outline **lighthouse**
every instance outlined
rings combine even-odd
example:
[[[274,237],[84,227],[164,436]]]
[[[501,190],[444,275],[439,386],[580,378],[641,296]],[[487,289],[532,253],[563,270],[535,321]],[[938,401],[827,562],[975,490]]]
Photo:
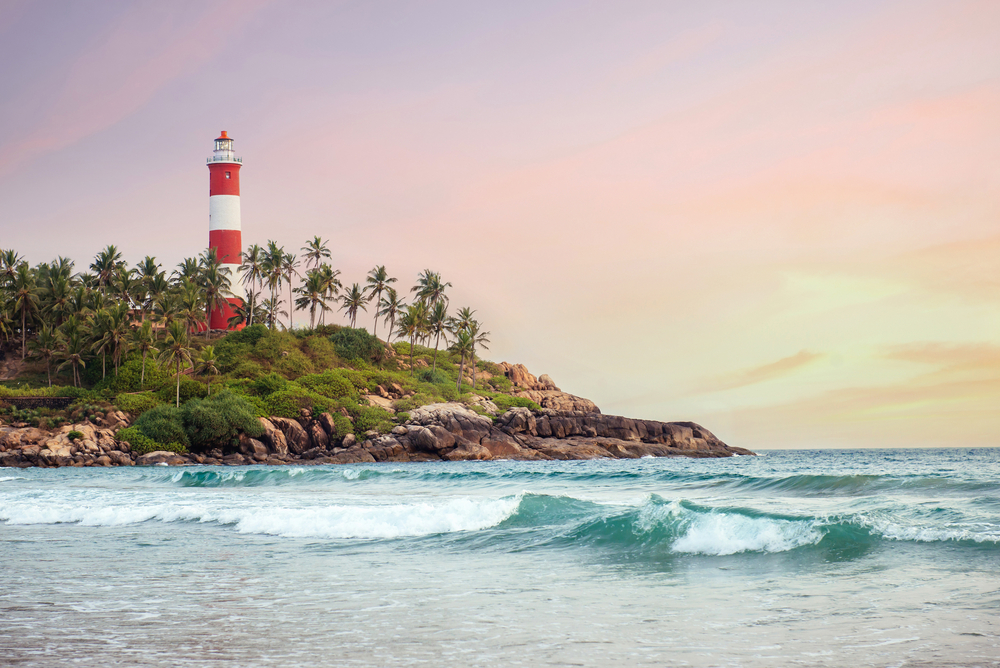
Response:
[[[244,293],[239,271],[242,248],[239,175],[243,160],[235,156],[233,149],[233,139],[229,138],[226,131],[222,131],[220,136],[214,140],[214,152],[207,160],[210,176],[209,223],[209,248],[215,249],[219,260],[230,269],[231,291],[238,299],[230,299],[227,307],[210,312],[209,325],[210,329],[228,329],[228,319],[234,315],[232,305],[242,302]]]

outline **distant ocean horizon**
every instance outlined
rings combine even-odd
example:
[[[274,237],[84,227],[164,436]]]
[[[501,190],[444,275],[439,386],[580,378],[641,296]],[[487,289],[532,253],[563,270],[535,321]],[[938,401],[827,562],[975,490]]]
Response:
[[[5,585],[0,590],[0,654],[8,666],[294,666],[998,666],[1000,657],[1000,448],[766,450],[761,457],[530,462],[393,463],[343,466],[0,469],[0,549]]]

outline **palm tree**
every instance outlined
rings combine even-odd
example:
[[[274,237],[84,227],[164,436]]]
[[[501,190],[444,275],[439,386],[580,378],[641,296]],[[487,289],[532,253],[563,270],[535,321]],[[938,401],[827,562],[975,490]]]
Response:
[[[472,379],[473,383],[473,390],[476,390],[476,378],[477,374],[476,359],[476,346],[480,347],[485,350],[489,350],[488,345],[490,342],[489,336],[491,332],[480,332],[480,322],[474,321],[469,330],[472,340],[471,360],[473,371]]]
[[[340,290],[343,287],[338,277],[341,271],[332,268],[329,264],[323,263],[318,270],[320,274],[323,288],[324,298],[328,301],[338,299]],[[325,315],[326,311],[331,309],[321,310],[320,319],[320,323],[325,325]]]
[[[209,374],[208,387],[208,393],[211,394],[211,375],[218,375],[220,372],[217,366],[217,359],[214,350],[214,346],[208,345],[202,349],[200,354],[195,363],[195,372],[199,375]]]
[[[304,252],[303,256],[306,260],[307,269],[312,263],[319,267],[323,258],[332,258],[331,253],[326,245],[326,242],[322,240],[320,236],[314,236],[313,240],[306,242],[305,246],[300,249]]]
[[[105,311],[107,327],[104,335],[107,337],[115,366],[115,375],[117,376],[121,360],[128,350],[130,339],[130,312],[129,305],[124,301],[113,305]]]
[[[181,305],[179,295],[173,292],[164,292],[157,297],[153,305],[153,319],[163,324],[165,328],[169,328],[170,324],[181,317]]]
[[[12,249],[0,251],[0,286],[5,285],[11,285],[13,281],[17,266],[23,262],[23,257]]]
[[[90,267],[95,273],[98,286],[104,293],[119,269],[123,264],[121,252],[113,245],[109,245],[98,253]]]
[[[352,328],[354,329],[358,310],[367,310],[365,306],[367,299],[364,292],[358,283],[354,283],[348,291],[342,296],[342,305],[341,310],[344,310],[350,319]]]
[[[61,370],[67,365],[71,366],[74,384],[75,388],[80,386],[80,381],[79,368],[85,368],[85,363],[83,359],[83,354],[86,348],[86,344],[82,333],[76,325],[75,317],[64,323],[64,329],[71,321],[74,325],[69,328],[69,332],[64,341],[62,349],[58,355],[64,360],[57,368],[57,371]]]
[[[177,269],[172,272],[171,276],[174,282],[179,283],[185,279],[196,280],[200,274],[201,268],[197,257],[189,257],[184,259],[177,265]]]
[[[289,330],[293,329],[293,304],[292,289],[293,275],[299,275],[297,268],[299,264],[297,257],[291,253],[285,253],[281,263],[281,268],[284,275],[288,282],[289,294],[289,309],[288,313],[289,319]]]
[[[396,282],[397,279],[388,275],[384,265],[378,265],[369,272],[366,281],[367,285],[365,289],[371,292],[376,306],[380,305],[382,292],[392,283]],[[377,337],[377,324],[379,315],[376,311],[376,314],[373,331],[373,335]]]
[[[33,342],[32,346],[33,350],[33,356],[45,360],[48,384],[49,387],[52,387],[50,366],[52,358],[58,353],[59,347],[59,340],[53,328],[48,324],[43,324],[40,329],[37,337]]]
[[[410,343],[410,366],[411,376],[414,375],[413,357],[415,341],[417,337],[421,332],[423,326],[425,306],[423,302],[417,302],[403,310],[399,318],[397,325],[397,331],[399,335],[408,338]]]
[[[445,289],[452,286],[450,282],[442,282],[440,274],[426,268],[418,277],[417,284],[410,291],[417,293],[418,299],[427,301],[432,305],[442,299],[446,299],[444,295]]]
[[[315,314],[317,306],[321,307],[321,312],[330,310],[326,303],[326,301],[322,275],[318,269],[314,269],[307,272],[305,281],[294,291],[300,295],[295,301],[295,305],[298,310],[303,310],[308,308],[310,313],[310,329],[315,329]]]
[[[178,317],[183,319],[190,333],[198,332],[207,319],[206,313],[207,309],[203,300],[203,292],[201,288],[186,278],[176,296],[178,300]],[[205,326],[206,332],[209,328]]]
[[[33,315],[38,311],[39,303],[39,296],[34,274],[25,261],[21,262],[16,268],[11,286],[13,309],[21,312],[22,360],[26,357],[26,345],[27,321],[28,313]]]
[[[452,352],[461,354],[461,362],[458,377],[458,383],[457,388],[460,394],[466,356],[470,355],[473,349],[473,343],[472,336],[469,330],[465,329],[461,329],[457,333],[453,343],[449,348]]]
[[[277,297],[273,297],[264,301],[263,307],[265,311],[269,328],[273,330],[279,317],[288,313],[280,309],[281,300]]]
[[[283,264],[284,254],[283,247],[279,247],[273,240],[268,240],[261,267],[264,279],[267,283],[271,291],[271,298],[269,304],[275,308],[269,309],[270,328],[273,330],[276,320],[275,313],[277,309],[276,293],[281,287],[283,275]]]
[[[182,363],[190,368],[192,361],[192,350],[188,344],[187,330],[183,322],[175,321],[170,324],[163,348],[159,351],[158,360],[166,366],[175,365],[176,369],[176,405],[179,409],[179,389]]]
[[[430,308],[427,320],[428,332],[435,336],[435,342],[433,363],[432,370],[436,370],[436,361],[440,339],[441,335],[448,329],[449,319],[446,302],[442,300],[437,302]]]
[[[459,331],[472,329],[471,328],[475,320],[472,315],[476,312],[468,307],[464,307],[458,311],[457,316],[451,319],[451,330],[457,334]]]
[[[254,293],[253,287],[259,283],[262,285],[263,281],[263,249],[257,244],[252,244],[244,254],[242,263],[240,269],[242,276],[242,281],[247,287],[248,300],[252,300]],[[253,325],[253,307],[247,308],[247,325]],[[231,329],[235,325],[230,325]]]
[[[204,267],[199,283],[203,291],[203,296],[206,313],[206,319],[210,319],[211,313],[223,310],[229,303],[229,299],[235,297],[230,289],[231,283],[229,275],[231,270],[227,266],[217,263],[209,263]],[[209,327],[207,324],[205,330],[206,339],[208,337]]]
[[[142,362],[140,382],[140,389],[144,389],[144,375],[147,357],[148,353],[159,353],[155,345],[156,340],[155,335],[152,329],[152,323],[144,319],[139,327],[132,330],[132,343],[135,349],[142,354]]]
[[[388,287],[385,295],[377,304],[378,309],[377,316],[383,318],[383,322],[388,324],[389,328],[389,335],[388,335],[390,342],[394,333],[396,317],[406,306],[394,288]]]

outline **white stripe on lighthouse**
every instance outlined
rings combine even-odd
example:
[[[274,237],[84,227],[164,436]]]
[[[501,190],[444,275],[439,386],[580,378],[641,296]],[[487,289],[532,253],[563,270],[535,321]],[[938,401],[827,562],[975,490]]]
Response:
[[[240,204],[240,197],[236,195],[212,195],[210,198],[210,231],[217,230],[241,230]]]

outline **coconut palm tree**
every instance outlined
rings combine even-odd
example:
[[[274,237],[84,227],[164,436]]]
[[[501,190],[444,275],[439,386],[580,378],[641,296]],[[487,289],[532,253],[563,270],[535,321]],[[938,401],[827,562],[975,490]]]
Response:
[[[70,322],[74,325],[68,328],[69,332],[63,341],[62,348],[58,354],[63,361],[57,368],[57,372],[67,366],[71,366],[74,386],[79,388],[80,384],[79,369],[86,367],[83,356],[87,346],[83,335],[76,323],[75,316],[63,324],[64,330]]]
[[[451,330],[456,334],[460,331],[470,329],[475,321],[473,316],[476,311],[464,306],[451,321]]]
[[[450,319],[447,310],[447,303],[442,300],[434,304],[429,310],[427,318],[427,327],[430,334],[435,336],[434,356],[432,370],[436,370],[436,361],[440,339],[441,335],[445,333],[448,329]]]
[[[194,367],[195,373],[199,375],[208,375],[208,394],[211,394],[211,375],[219,375],[220,372],[217,366],[217,359],[212,345],[207,345],[201,351],[199,356],[195,362]]]
[[[454,353],[458,353],[462,356],[458,375],[457,388],[460,394],[464,368],[465,360],[467,356],[471,355],[473,348],[473,342],[471,332],[467,329],[462,329],[458,331],[452,344],[448,349]]]
[[[299,261],[295,255],[291,253],[285,253],[282,260],[281,267],[284,277],[287,279],[289,292],[289,308],[288,312],[289,320],[289,330],[293,329],[293,315],[294,309],[292,291],[293,275],[300,275],[296,268],[299,266]]]
[[[322,240],[320,236],[315,236],[311,241],[307,241],[305,246],[301,249],[303,252],[303,256],[306,260],[306,268],[313,264],[318,268],[321,263],[323,258],[332,258],[331,253],[328,248],[325,241]]]
[[[352,329],[355,327],[356,319],[358,310],[367,310],[365,306],[367,299],[364,292],[358,283],[354,283],[342,297],[342,303],[341,310],[345,311],[350,320]]]
[[[310,329],[314,329],[316,308],[320,306],[321,312],[330,310],[326,304],[323,277],[318,269],[314,269],[307,272],[305,281],[294,291],[300,295],[295,302],[295,306],[299,310],[309,309],[310,317]]]
[[[268,304],[274,308],[269,309],[269,316],[270,328],[273,330],[277,320],[275,316],[279,302],[276,299],[276,293],[281,287],[284,274],[283,266],[284,254],[283,247],[279,247],[273,240],[269,240],[263,257],[261,269],[264,279],[271,291],[271,298]]]
[[[198,332],[207,319],[207,308],[203,299],[204,295],[202,288],[190,280],[185,278],[176,295],[178,306],[178,317],[184,321],[191,334]],[[205,326],[206,333],[209,327]]]
[[[388,287],[385,294],[377,305],[378,309],[377,316],[383,318],[383,323],[388,324],[389,330],[388,338],[390,341],[395,331],[395,321],[397,316],[406,306],[394,288]]]
[[[476,348],[478,347],[484,350],[489,350],[488,345],[490,342],[490,332],[486,331],[480,331],[481,324],[477,321],[473,321],[472,326],[468,329],[472,339],[471,361],[473,371],[472,378],[474,391],[476,388],[476,378],[477,374],[476,359]]]
[[[165,329],[169,328],[170,324],[181,317],[181,310],[182,308],[179,294],[172,292],[164,292],[158,296],[153,305],[153,320],[157,322],[162,323]]]
[[[230,269],[225,265],[214,263],[208,263],[204,268],[199,280],[206,313],[206,319],[210,319],[211,312],[222,311],[229,304],[229,299],[234,298],[231,288]],[[205,332],[206,339],[208,336],[209,328],[206,323]]]
[[[50,366],[52,358],[59,352],[59,339],[54,329],[48,324],[43,324],[39,330],[38,335],[33,341],[32,345],[33,351],[33,357],[44,360],[46,364],[46,368],[48,387],[52,386]]]
[[[180,283],[185,279],[196,280],[200,274],[201,268],[198,258],[194,257],[189,257],[183,259],[172,273],[171,278],[174,283]]]
[[[35,274],[28,266],[26,262],[21,262],[16,268],[11,284],[10,290],[14,312],[20,312],[21,320],[22,348],[22,359],[26,358],[26,348],[28,316],[33,316],[38,312],[40,299],[38,289],[35,282]]]
[[[444,293],[446,288],[451,287],[451,283],[442,281],[440,273],[425,269],[418,277],[417,283],[410,291],[417,294],[418,299],[424,300],[432,305],[442,299],[446,299]]]
[[[339,296],[340,289],[343,287],[339,279],[340,271],[332,268],[329,264],[323,263],[318,270],[320,275],[323,288],[324,298],[328,301],[336,300]],[[325,313],[331,309],[327,309],[320,312],[320,324],[325,324]]]
[[[176,400],[175,404],[179,409],[179,391],[181,371],[181,364],[190,367],[192,363],[192,349],[188,343],[187,329],[184,323],[176,321],[170,323],[164,343],[158,355],[158,361],[166,366],[176,366]]]
[[[12,284],[17,266],[23,262],[23,258],[14,249],[10,249],[0,251],[0,286],[8,286]]]
[[[416,338],[421,334],[424,321],[424,314],[426,307],[423,302],[415,302],[417,303],[404,308],[401,313],[397,325],[397,332],[399,336],[409,338],[410,346],[410,366],[411,376],[414,375],[413,355]]]
[[[109,245],[95,256],[94,262],[90,265],[90,269],[94,271],[99,289],[104,293],[120,267],[124,265],[121,252],[113,245]]]
[[[366,281],[367,284],[365,290],[370,292],[376,306],[380,305],[382,292],[392,283],[396,282],[397,279],[388,275],[384,265],[378,265],[369,272]],[[373,335],[377,337],[377,324],[379,315],[376,308],[376,315],[373,330]]]
[[[280,309],[281,301],[277,296],[263,301],[263,308],[266,314],[267,323],[269,328],[273,330],[276,325],[280,316],[287,315],[286,311]]]
[[[152,323],[144,319],[138,328],[132,330],[132,347],[142,354],[142,361],[140,381],[140,389],[144,389],[144,378],[147,356],[150,353],[158,353],[155,335],[152,329]]]
[[[240,268],[242,282],[247,288],[248,301],[254,294],[254,286],[260,284],[263,288],[263,264],[264,250],[257,244],[252,244],[243,255],[243,261]],[[253,308],[251,307],[246,309],[247,325],[253,325]]]

